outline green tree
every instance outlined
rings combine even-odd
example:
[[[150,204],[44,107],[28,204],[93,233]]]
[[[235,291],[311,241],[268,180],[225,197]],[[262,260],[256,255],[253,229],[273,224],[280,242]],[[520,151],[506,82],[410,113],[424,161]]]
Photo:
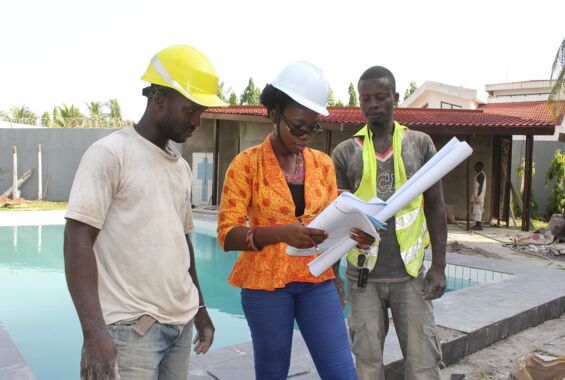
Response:
[[[90,121],[89,122],[89,126],[94,128],[98,127],[102,127],[106,118],[104,111],[104,103],[100,101],[91,101],[86,103],[87,108],[89,112]]]
[[[99,101],[91,101],[86,103],[87,108],[91,119],[96,119],[104,117],[104,108],[103,110],[104,105],[103,102]]]
[[[56,106],[53,112],[52,127],[73,128],[82,127],[86,121],[85,117],[76,106],[63,103],[61,106]]]
[[[358,97],[354,86],[353,83],[350,83],[348,88],[349,98],[348,106],[351,107],[357,107],[359,106]]]
[[[108,117],[109,115],[110,120],[108,120],[109,124],[108,123],[108,127],[114,128],[118,128],[122,126],[122,122],[121,107],[118,100],[116,99],[109,99],[107,103],[109,110],[110,111]]]
[[[16,106],[11,106],[8,113],[4,112],[0,113],[0,117],[5,120],[10,121],[17,123],[35,125],[37,121],[38,116],[27,107],[25,105],[20,107]]]
[[[244,90],[240,98],[240,105],[260,105],[260,91],[258,87],[254,83],[253,79],[250,78],[247,86]]]
[[[110,112],[109,114],[110,118],[120,120],[122,119],[121,111],[121,107],[118,100],[116,99],[109,99],[107,103],[108,109],[109,107]]]
[[[238,104],[238,101],[236,93],[233,91],[232,90],[229,97],[229,101],[228,101],[230,106],[234,106]]]
[[[221,99],[225,101],[226,101],[226,99],[224,93],[224,81],[220,81],[222,82],[219,82],[218,87],[216,92],[216,96],[217,96]]]
[[[555,80],[555,82],[551,92],[548,98],[548,103],[554,119],[557,119],[564,110],[564,105],[560,101],[561,96],[565,89],[565,38],[564,38],[557,52],[553,62],[550,80]]]
[[[43,113],[41,119],[41,125],[44,127],[50,127],[54,126],[52,124],[51,114],[47,111]]]
[[[561,150],[557,149],[554,153],[554,156],[546,174],[545,186],[547,187],[554,179],[555,181],[551,194],[548,198],[549,203],[546,212],[547,210],[548,217],[555,213],[565,213],[565,154],[561,154]]]
[[[408,88],[406,89],[403,100],[405,100],[416,91],[418,87],[415,81],[413,79],[410,83]]]
[[[330,86],[328,94],[328,99],[327,103],[329,107],[335,107],[337,102],[335,96],[333,89]]]
[[[232,92],[233,92],[231,87],[226,86],[224,81],[221,81],[218,86],[217,92],[216,95],[221,99],[227,102],[229,102],[228,98],[230,97]]]
[[[335,94],[332,88],[329,89],[328,100],[328,106],[333,107],[344,107],[344,105],[342,101],[338,99],[336,99]]]

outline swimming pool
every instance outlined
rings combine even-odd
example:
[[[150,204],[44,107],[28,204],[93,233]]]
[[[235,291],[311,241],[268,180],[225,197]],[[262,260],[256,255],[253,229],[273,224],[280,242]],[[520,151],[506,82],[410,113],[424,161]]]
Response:
[[[39,379],[69,379],[78,378],[82,335],[78,318],[67,289],[64,274],[63,247],[63,225],[39,226],[0,227],[0,306],[0,319],[26,361]],[[225,254],[218,246],[214,237],[194,232],[192,237],[197,253],[197,264],[199,280],[206,298],[208,309],[216,328],[214,349],[252,340],[241,309],[239,289],[228,286],[226,280],[237,257],[235,254]]]
[[[46,226],[26,226],[0,227],[0,319],[26,361],[39,379],[72,379],[78,377],[82,336],[79,321],[67,289],[64,274],[63,249],[63,225],[50,225]],[[227,285],[227,278],[237,257],[235,253],[225,254],[218,245],[215,236],[215,227],[212,222],[197,227],[198,233],[193,233],[192,237],[196,252],[196,258],[199,280],[206,299],[207,306],[216,328],[214,349],[252,340],[240,305],[240,290]],[[501,279],[508,275],[471,268],[449,265],[446,271],[448,278],[448,290],[452,290]]]

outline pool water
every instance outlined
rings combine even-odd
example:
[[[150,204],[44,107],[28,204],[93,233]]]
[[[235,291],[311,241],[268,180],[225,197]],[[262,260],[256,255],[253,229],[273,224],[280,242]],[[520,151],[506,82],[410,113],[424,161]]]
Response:
[[[0,227],[0,320],[28,364],[39,379],[71,379],[78,378],[82,337],[80,324],[66,285],[64,274],[63,245],[63,225],[50,226]],[[240,305],[240,290],[225,283],[238,255],[224,253],[218,246],[214,237],[194,232],[192,238],[197,254],[198,277],[204,293],[208,310],[215,325],[216,331],[213,349],[252,340]]]
[[[63,225],[58,225],[37,226],[0,227],[0,319],[26,361],[39,379],[69,379],[78,378],[82,337],[79,321],[66,286],[64,274],[63,247]],[[243,314],[240,302],[240,290],[227,285],[227,279],[238,254],[222,252],[212,232],[206,233],[193,233],[192,238],[196,253],[196,262],[199,280],[206,300],[207,307],[216,328],[213,349],[232,345],[252,340]],[[495,281],[504,277],[476,269],[448,265],[448,291],[471,286],[484,282]]]

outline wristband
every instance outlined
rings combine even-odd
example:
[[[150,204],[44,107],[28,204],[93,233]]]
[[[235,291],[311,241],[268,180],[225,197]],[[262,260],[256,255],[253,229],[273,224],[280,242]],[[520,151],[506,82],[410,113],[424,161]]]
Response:
[[[257,228],[258,227],[251,227],[247,232],[246,240],[249,250],[257,251],[259,250],[257,247],[254,243],[254,234]]]

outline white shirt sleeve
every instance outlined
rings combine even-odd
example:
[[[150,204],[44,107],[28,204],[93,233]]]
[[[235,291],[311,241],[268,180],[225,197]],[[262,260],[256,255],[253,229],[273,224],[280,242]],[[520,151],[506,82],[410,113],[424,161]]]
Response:
[[[98,229],[102,228],[111,205],[119,183],[120,164],[116,156],[106,148],[100,144],[95,144],[86,151],[81,160],[74,179],[69,199],[68,208],[65,217],[82,222]]]

